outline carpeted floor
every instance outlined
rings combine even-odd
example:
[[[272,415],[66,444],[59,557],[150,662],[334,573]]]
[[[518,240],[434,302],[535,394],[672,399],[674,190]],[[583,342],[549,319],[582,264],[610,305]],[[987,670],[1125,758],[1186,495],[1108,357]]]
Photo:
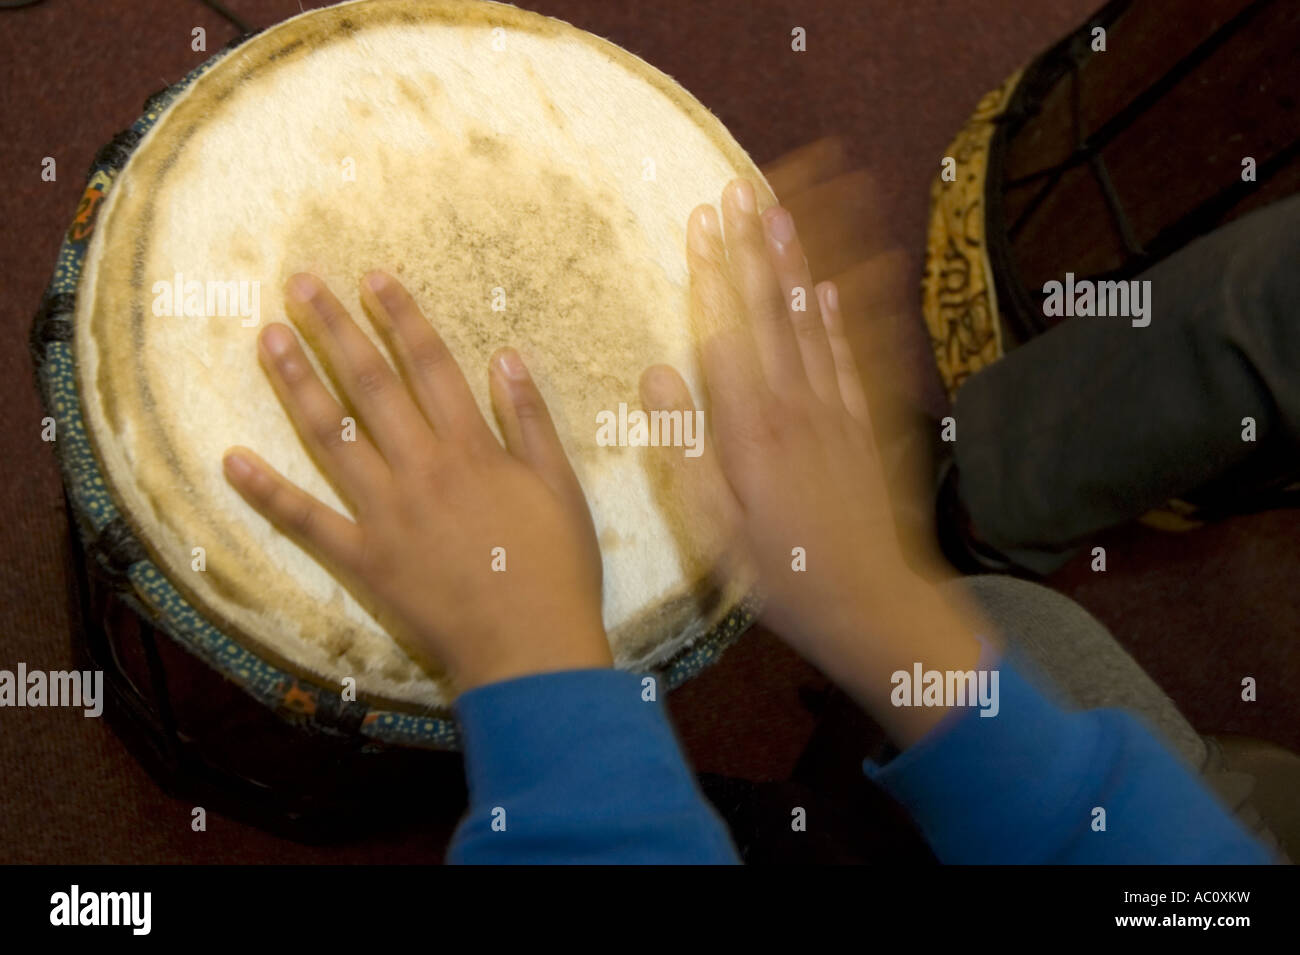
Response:
[[[911,268],[919,278],[929,182],[945,146],[981,94],[1092,11],[1096,0],[916,0],[842,0],[616,3],[605,0],[531,0],[523,4],[609,38],[669,73],[714,111],[761,164],[824,134],[839,133],[885,186],[880,213],[892,243],[911,251]],[[195,0],[51,0],[0,15],[0,169],[3,173],[0,400],[6,420],[0,507],[0,668],[58,669],[69,665],[61,496],[54,459],[39,437],[39,408],[26,347],[27,331],[95,150],[136,117],[146,96],[183,75],[207,55],[191,51],[191,29],[203,26],[213,51],[235,34],[234,28]],[[1295,640],[1300,622],[1300,514],[1290,511],[1239,519],[1181,538],[1126,528],[1107,537],[1110,570],[1094,576],[1083,563],[1066,568],[1054,582],[1108,624],[1202,730],[1249,733],[1300,749],[1300,659]],[[215,816],[204,834],[190,831],[190,806],[164,797],[104,724],[60,709],[0,711],[0,862],[437,862],[455,818],[441,818],[352,845],[309,848]],[[672,696],[672,709],[688,752],[699,771],[757,779],[785,779],[814,725],[798,691],[822,684],[819,676],[768,635],[754,631],[714,668]],[[230,9],[262,28],[299,12],[299,0],[226,0]],[[1238,684],[1248,674],[1261,684],[1257,704],[1240,703]],[[795,25],[807,29],[808,53],[791,55],[788,40]],[[58,181],[41,181],[41,162],[48,155],[58,160]]]

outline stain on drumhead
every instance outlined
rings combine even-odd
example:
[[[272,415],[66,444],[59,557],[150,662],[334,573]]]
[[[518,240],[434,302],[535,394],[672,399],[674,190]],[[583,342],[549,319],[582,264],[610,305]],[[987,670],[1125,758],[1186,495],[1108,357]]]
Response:
[[[594,443],[596,412],[636,399],[639,372],[666,351],[656,306],[680,293],[660,270],[630,247],[625,237],[639,225],[618,196],[579,181],[567,171],[538,161],[490,130],[471,130],[465,140],[418,154],[387,150],[374,157],[384,165],[383,174],[359,176],[344,208],[327,197],[313,198],[287,212],[286,248],[294,250],[280,282],[299,269],[326,273],[341,263],[368,262],[401,278],[457,359],[483,407],[488,407],[487,368],[491,353],[508,344],[519,349],[545,392],[566,397],[568,403],[554,406],[559,432],[568,439],[566,449],[589,471],[607,465],[622,449],[598,448]],[[360,143],[339,139],[324,154],[333,158],[360,153]]]

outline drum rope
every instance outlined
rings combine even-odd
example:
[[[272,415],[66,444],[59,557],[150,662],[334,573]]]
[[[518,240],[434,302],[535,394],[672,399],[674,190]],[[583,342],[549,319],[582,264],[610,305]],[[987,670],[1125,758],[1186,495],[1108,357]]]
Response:
[[[1090,135],[1083,133],[1082,64],[1091,54],[1075,44],[1069,54],[1071,120],[1075,143],[1073,152],[1058,164],[1004,181],[1003,187],[1009,190],[1045,179],[1041,188],[1025,205],[1006,233],[1013,242],[1066,172],[1081,164],[1088,164],[1129,256],[1122,266],[1104,274],[1108,278],[1135,274],[1194,239],[1238,201],[1244,192],[1242,182],[1234,182],[1161,231],[1146,248],[1141,244],[1100,152],[1190,74],[1277,0],[1256,0],[1218,28]],[[1259,167],[1255,186],[1284,167],[1296,153],[1300,143],[1294,141]],[[1026,113],[1015,117],[1022,124],[1027,118]]]
[[[1075,151],[1061,163],[1006,180],[1004,184],[1010,190],[1063,172],[1088,160],[1092,154],[1102,149],[1165,95],[1187,75],[1250,23],[1254,17],[1274,4],[1277,0],[1257,0],[1220,27],[1172,67],[1163,76],[1141,92],[1130,102],[1089,136],[1078,142]],[[1075,92],[1071,107],[1076,130],[1081,122],[1081,104]],[[1073,80],[1077,85],[1079,61],[1075,57],[1069,68],[1076,73]],[[1015,117],[1022,124],[1029,116]]]

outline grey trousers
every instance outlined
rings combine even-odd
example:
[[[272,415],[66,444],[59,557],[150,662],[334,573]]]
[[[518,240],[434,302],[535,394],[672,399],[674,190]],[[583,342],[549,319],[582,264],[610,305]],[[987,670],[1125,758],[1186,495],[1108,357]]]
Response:
[[[954,450],[961,497],[981,538],[1022,565],[1044,574],[1056,568],[1096,531],[1128,521],[1172,498],[1193,494],[1199,501],[1233,499],[1286,485],[1300,477],[1300,195],[1250,214],[1194,242],[1138,277],[1150,281],[1150,325],[1136,328],[1123,317],[1075,317],[1008,353],[1006,357],[971,377],[956,396],[957,439]],[[1243,440],[1244,418],[1254,419],[1256,441]]]
[[[1007,576],[985,575],[964,578],[943,584],[944,588],[972,601],[1021,658],[1037,669],[1024,673],[1027,679],[1056,701],[1073,709],[1120,708],[1136,715],[1192,769],[1249,830],[1281,856],[1281,847],[1249,800],[1256,781],[1251,776],[1228,770],[1215,743],[1200,736],[1181,714],[1171,699],[1160,689],[1096,618],[1070,599],[1043,586]]]

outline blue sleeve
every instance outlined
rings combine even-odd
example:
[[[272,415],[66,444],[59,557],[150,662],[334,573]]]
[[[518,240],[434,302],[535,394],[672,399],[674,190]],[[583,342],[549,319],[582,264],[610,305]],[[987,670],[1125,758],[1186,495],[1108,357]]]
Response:
[[[448,849],[448,861],[460,863],[738,863],[727,830],[698,789],[660,703],[643,701],[641,678],[622,671],[592,669],[535,675],[481,687],[461,695],[455,706],[464,742],[469,808]]]
[[[1102,864],[1125,863],[1271,863],[1269,852],[1240,826],[1193,775],[1136,719],[1120,710],[1065,711],[1051,702],[1003,659],[999,671],[999,708],[996,716],[984,718],[976,707],[955,711],[923,739],[882,768],[867,762],[865,771],[908,808],[940,860],[950,863],[1029,863]],[[1105,810],[1105,830],[1094,829],[1097,808]]]

